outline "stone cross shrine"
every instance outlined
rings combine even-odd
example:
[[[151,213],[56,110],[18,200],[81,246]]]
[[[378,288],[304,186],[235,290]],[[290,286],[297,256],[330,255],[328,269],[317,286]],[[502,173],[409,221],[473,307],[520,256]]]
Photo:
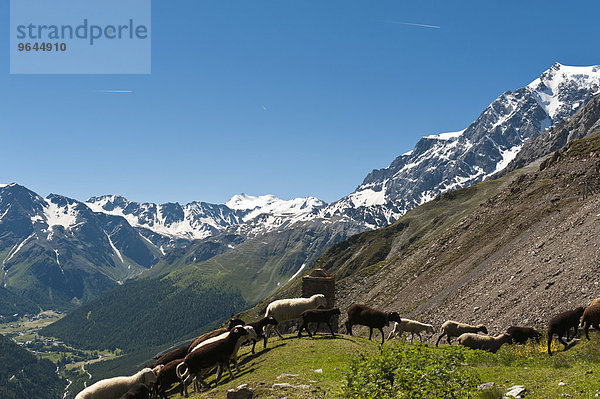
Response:
[[[319,268],[302,278],[302,297],[309,297],[315,294],[324,294],[327,301],[327,308],[331,308],[335,307],[335,278],[328,273],[325,269]],[[335,316],[333,320],[331,321],[334,331],[337,332],[338,320],[338,316]],[[322,324],[320,327],[319,331],[329,332],[327,326]]]

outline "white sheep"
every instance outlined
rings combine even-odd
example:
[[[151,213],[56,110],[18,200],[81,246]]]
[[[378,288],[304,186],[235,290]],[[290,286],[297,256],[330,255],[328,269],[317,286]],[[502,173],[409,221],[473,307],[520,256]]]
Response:
[[[509,334],[503,333],[495,337],[490,336],[486,335],[482,335],[475,333],[463,333],[458,338],[458,343],[463,346],[473,349],[478,349],[496,353],[499,349],[504,343],[512,343],[512,339]]]
[[[132,387],[136,384],[141,383],[148,385],[155,382],[157,378],[156,375],[162,366],[157,366],[155,369],[145,368],[131,376],[120,376],[101,380],[84,389],[76,395],[75,399],[118,399]]]
[[[280,323],[284,321],[293,320],[299,318],[302,313],[306,310],[319,308],[320,306],[327,307],[327,302],[323,294],[315,294],[308,298],[293,298],[277,300],[270,303],[266,310],[265,317],[272,316]],[[265,328],[265,348],[266,346],[266,340],[271,328],[274,328],[277,335],[281,338],[283,338],[275,326],[268,324]]]
[[[389,340],[393,337],[402,336],[404,332],[411,332],[411,342],[414,342],[414,334],[418,335],[420,341],[422,342],[421,332],[425,331],[426,333],[433,334],[435,330],[431,324],[427,324],[412,320],[408,319],[402,318],[400,323],[394,322],[393,329],[389,335],[387,340]]]
[[[480,324],[476,326],[471,325],[463,323],[450,320],[445,322],[444,322],[441,328],[441,334],[436,343],[436,346],[438,346],[439,342],[444,335],[448,336],[447,337],[448,344],[451,344],[451,337],[458,337],[465,333],[476,333],[481,331],[486,334],[488,333],[487,329],[484,325]]]

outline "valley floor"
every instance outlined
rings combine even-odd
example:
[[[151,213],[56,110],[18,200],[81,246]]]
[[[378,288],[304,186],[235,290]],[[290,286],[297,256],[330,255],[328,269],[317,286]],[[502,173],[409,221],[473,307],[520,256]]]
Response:
[[[84,381],[93,378],[86,369],[86,365],[116,358],[120,351],[114,352],[103,350],[84,350],[71,347],[56,339],[42,336],[38,334],[40,329],[61,319],[65,314],[54,311],[45,311],[37,315],[28,315],[22,316],[15,320],[0,322],[0,334],[10,338],[18,345],[34,354],[39,358],[47,359],[54,363],[57,367],[56,371],[58,375],[66,380],[65,397],[71,392],[73,380],[80,379]]]

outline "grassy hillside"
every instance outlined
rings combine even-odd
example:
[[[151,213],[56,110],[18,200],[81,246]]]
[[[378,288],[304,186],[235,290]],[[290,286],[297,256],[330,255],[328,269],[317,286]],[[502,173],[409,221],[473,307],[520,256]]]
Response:
[[[398,340],[386,342],[381,350],[378,344],[365,338],[340,335],[336,339],[320,334],[316,339],[287,337],[283,340],[273,339],[267,349],[251,356],[248,348],[242,348],[240,362],[242,369],[240,374],[235,372],[233,381],[226,374],[218,387],[196,394],[190,393],[192,398],[207,398],[224,397],[227,390],[245,384],[254,391],[255,398],[397,398],[501,398],[513,385],[523,385],[527,390],[527,398],[594,397],[600,390],[597,376],[600,371],[600,335],[593,332],[590,343],[586,340],[574,341],[566,352],[554,345],[555,354],[551,358],[547,355],[544,343],[523,345],[504,345],[497,354],[470,350],[459,346],[415,344]],[[494,388],[483,391],[476,389],[481,383],[494,382]],[[169,397],[180,397],[177,392]],[[214,375],[206,380],[213,381]]]
[[[204,398],[224,397],[228,389],[235,388],[241,384],[248,384],[255,392],[256,398],[322,398],[331,397],[339,392],[344,373],[352,360],[358,353],[373,354],[378,351],[378,345],[373,341],[369,341],[364,338],[339,335],[337,340],[325,335],[318,335],[316,339],[303,338],[299,340],[289,335],[283,340],[275,338],[269,341],[266,350],[262,350],[262,344],[257,345],[256,355],[251,355],[249,346],[242,348],[240,362],[241,374],[234,373],[233,382],[226,374],[217,388],[194,396],[190,388],[191,397]],[[273,387],[273,384],[291,383],[292,387]],[[214,375],[207,379],[207,383],[214,380]],[[178,393],[171,396],[178,397]]]

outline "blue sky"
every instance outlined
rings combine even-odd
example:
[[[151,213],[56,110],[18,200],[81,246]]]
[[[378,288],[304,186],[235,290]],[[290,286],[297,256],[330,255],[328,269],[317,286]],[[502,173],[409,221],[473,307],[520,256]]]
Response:
[[[9,32],[0,38],[3,57],[0,75],[0,183],[16,181],[43,195],[53,192],[82,200],[94,195],[118,193],[137,201],[186,203],[194,200],[221,203],[240,191],[254,195],[270,193],[284,199],[312,195],[331,202],[353,191],[371,169],[385,167],[397,156],[411,149],[423,135],[463,129],[500,93],[526,85],[556,61],[569,65],[600,65],[598,45],[600,4],[594,1],[493,1],[340,1],[316,0],[262,1],[153,0],[152,5],[152,73],[148,75],[9,75]],[[9,7],[7,0],[0,3],[0,19],[8,26]],[[132,93],[107,93],[102,90],[124,90]]]

